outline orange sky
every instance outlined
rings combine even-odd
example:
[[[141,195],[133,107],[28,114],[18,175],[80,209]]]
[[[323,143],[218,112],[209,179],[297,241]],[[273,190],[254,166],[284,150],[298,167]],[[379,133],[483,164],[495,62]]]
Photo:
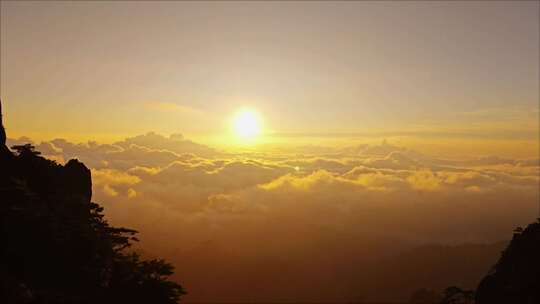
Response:
[[[288,2],[78,1],[0,1],[0,91],[9,146],[31,141],[44,156],[62,163],[73,157],[82,160],[93,172],[93,200],[103,205],[110,223],[140,230],[144,255],[163,257],[175,263],[178,279],[188,290],[187,302],[354,302],[363,299],[405,301],[413,288],[474,287],[476,275],[485,274],[489,261],[475,274],[433,277],[433,269],[414,265],[419,277],[403,282],[401,270],[384,270],[388,260],[424,244],[459,245],[486,244],[509,239],[514,227],[532,222],[538,215],[540,172],[539,147],[539,1],[426,1]],[[253,115],[238,121],[238,112],[248,108]],[[380,285],[389,283],[394,287],[381,294]],[[446,271],[462,270],[449,266]]]
[[[29,136],[38,139],[62,137],[79,141],[96,139],[111,142],[127,136],[153,131],[167,134],[179,132],[213,145],[228,145],[231,118],[242,106],[256,109],[264,120],[264,142],[291,143],[293,138],[304,137],[305,141],[332,142],[336,138],[393,138],[425,145],[463,140],[459,146],[475,146],[466,153],[498,153],[533,156],[538,149],[539,51],[538,2],[411,2],[309,2],[222,3],[144,2],[53,2],[1,2],[1,97],[5,104],[6,125],[12,137]],[[511,146],[522,146],[522,152]]]

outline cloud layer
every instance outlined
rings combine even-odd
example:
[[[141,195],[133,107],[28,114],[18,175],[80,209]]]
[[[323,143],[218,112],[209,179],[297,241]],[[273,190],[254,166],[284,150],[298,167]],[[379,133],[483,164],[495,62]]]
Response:
[[[451,159],[430,156],[386,143],[342,148],[307,147],[281,150],[277,153],[240,154],[220,151],[186,140],[180,135],[165,136],[150,133],[111,144],[88,143],[76,144],[60,139],[37,144],[37,149],[47,157],[63,162],[71,158],[78,158],[92,168],[95,200],[105,205],[108,217],[114,224],[133,227],[141,231],[145,252],[162,255],[176,263],[178,276],[190,292],[189,301],[216,301],[348,301],[376,297],[372,292],[374,282],[365,276],[380,261],[421,244],[485,243],[508,239],[513,228],[533,220],[538,211],[540,166],[538,159],[512,159],[490,156],[481,158]],[[386,300],[402,299],[409,290],[396,290],[386,296]],[[11,140],[11,144],[29,141],[24,139]]]

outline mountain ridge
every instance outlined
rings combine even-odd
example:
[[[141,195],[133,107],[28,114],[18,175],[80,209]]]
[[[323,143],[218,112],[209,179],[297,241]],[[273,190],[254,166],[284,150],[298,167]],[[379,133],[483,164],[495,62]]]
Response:
[[[0,237],[2,244],[0,251],[0,299],[7,304],[38,304],[149,303],[170,304],[177,303],[185,292],[182,286],[168,279],[173,273],[172,265],[161,259],[145,260],[128,248],[137,240],[135,230],[109,225],[103,213],[103,207],[92,201],[92,182],[91,171],[82,163],[75,159],[69,160],[64,166],[44,158],[30,144],[15,146],[12,153],[5,144],[5,136],[0,141]],[[4,130],[0,120],[0,131]]]

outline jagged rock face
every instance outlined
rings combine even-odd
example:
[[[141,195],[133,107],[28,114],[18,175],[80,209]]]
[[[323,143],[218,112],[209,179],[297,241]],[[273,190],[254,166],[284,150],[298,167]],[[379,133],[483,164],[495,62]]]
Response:
[[[49,282],[69,289],[77,284],[85,286],[94,263],[95,255],[86,255],[95,245],[89,235],[92,231],[91,199],[91,180],[90,171],[83,163],[73,159],[63,166],[27,151],[19,154],[11,154],[9,159],[0,160],[0,234],[2,241],[2,249],[0,253],[0,303],[87,303],[72,301],[38,301],[39,297],[49,297],[45,293],[54,295],[56,287],[50,287]],[[104,255],[111,250],[98,253]],[[35,292],[41,295],[37,298]]]
[[[7,165],[8,162],[12,159],[13,155],[9,150],[5,144],[0,144],[0,165],[2,169],[5,169]]]
[[[76,303],[80,304],[107,303],[152,303],[175,304],[184,292],[181,286],[164,278],[172,274],[172,265],[160,260],[144,261],[136,254],[126,254],[121,250],[130,246],[136,231],[130,229],[111,227],[104,219],[103,208],[91,201],[92,192],[91,171],[82,163],[77,160],[71,160],[64,166],[40,156],[39,152],[30,144],[12,147],[17,153],[13,153],[5,146],[6,136],[2,125],[0,106],[0,304],[38,303],[47,304]]]
[[[84,199],[89,201],[91,199],[92,193],[91,171],[81,162],[75,159],[72,159],[65,165],[64,170],[65,185],[69,193],[82,196]]]
[[[0,145],[5,146],[6,142],[6,133],[4,128],[2,124],[0,122]]]
[[[3,125],[2,112],[1,101],[0,103],[0,165],[2,164],[3,160],[4,160],[8,159],[11,155],[10,151],[9,150],[6,146],[6,140],[7,138],[5,130]]]
[[[1,101],[0,103],[0,146],[5,146],[6,142],[6,133],[3,125],[2,110]]]
[[[515,234],[513,239],[491,272],[483,279],[478,287],[476,295],[476,304],[536,304],[540,303],[540,221],[528,226],[523,232]]]
[[[71,160],[64,166],[42,157],[29,145],[19,146],[9,159],[0,160],[0,304],[91,304],[142,303],[175,304],[184,292],[181,286],[164,278],[172,274],[172,266],[160,260],[143,261],[139,255],[122,250],[133,244],[135,230],[110,226],[104,219],[103,208],[90,200],[92,192],[91,171],[82,163],[77,160]]]

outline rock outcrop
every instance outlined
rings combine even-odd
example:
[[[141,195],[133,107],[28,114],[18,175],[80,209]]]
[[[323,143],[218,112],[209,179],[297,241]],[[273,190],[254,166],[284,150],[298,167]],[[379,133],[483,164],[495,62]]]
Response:
[[[6,145],[6,142],[7,138],[5,129],[3,125],[2,107],[1,100],[0,102],[0,169],[2,165],[2,164],[6,162],[10,159],[12,155]]]
[[[2,109],[2,105],[0,100],[0,145],[5,146],[6,142],[6,134],[5,129],[3,125]]]
[[[110,226],[105,219],[102,207],[91,201],[92,193],[91,171],[82,163],[74,159],[63,165],[44,158],[30,144],[13,147],[13,153],[5,145],[5,131],[0,123],[0,304],[86,304],[101,303],[105,304],[122,303],[142,304],[146,303],[175,304],[184,292],[181,286],[167,279],[172,274],[173,267],[161,259],[143,260],[138,254],[126,250],[136,239],[134,230]]]
[[[530,225],[524,229],[518,228],[515,232],[513,239],[489,274],[482,280],[477,289],[476,296],[476,304],[536,304],[540,303],[540,218],[539,221]]]
[[[92,194],[92,190],[91,171],[81,162],[75,159],[71,159],[64,167],[63,177],[64,179],[64,184],[66,187],[66,192],[72,195],[76,196],[80,196],[84,199],[90,201]]]

